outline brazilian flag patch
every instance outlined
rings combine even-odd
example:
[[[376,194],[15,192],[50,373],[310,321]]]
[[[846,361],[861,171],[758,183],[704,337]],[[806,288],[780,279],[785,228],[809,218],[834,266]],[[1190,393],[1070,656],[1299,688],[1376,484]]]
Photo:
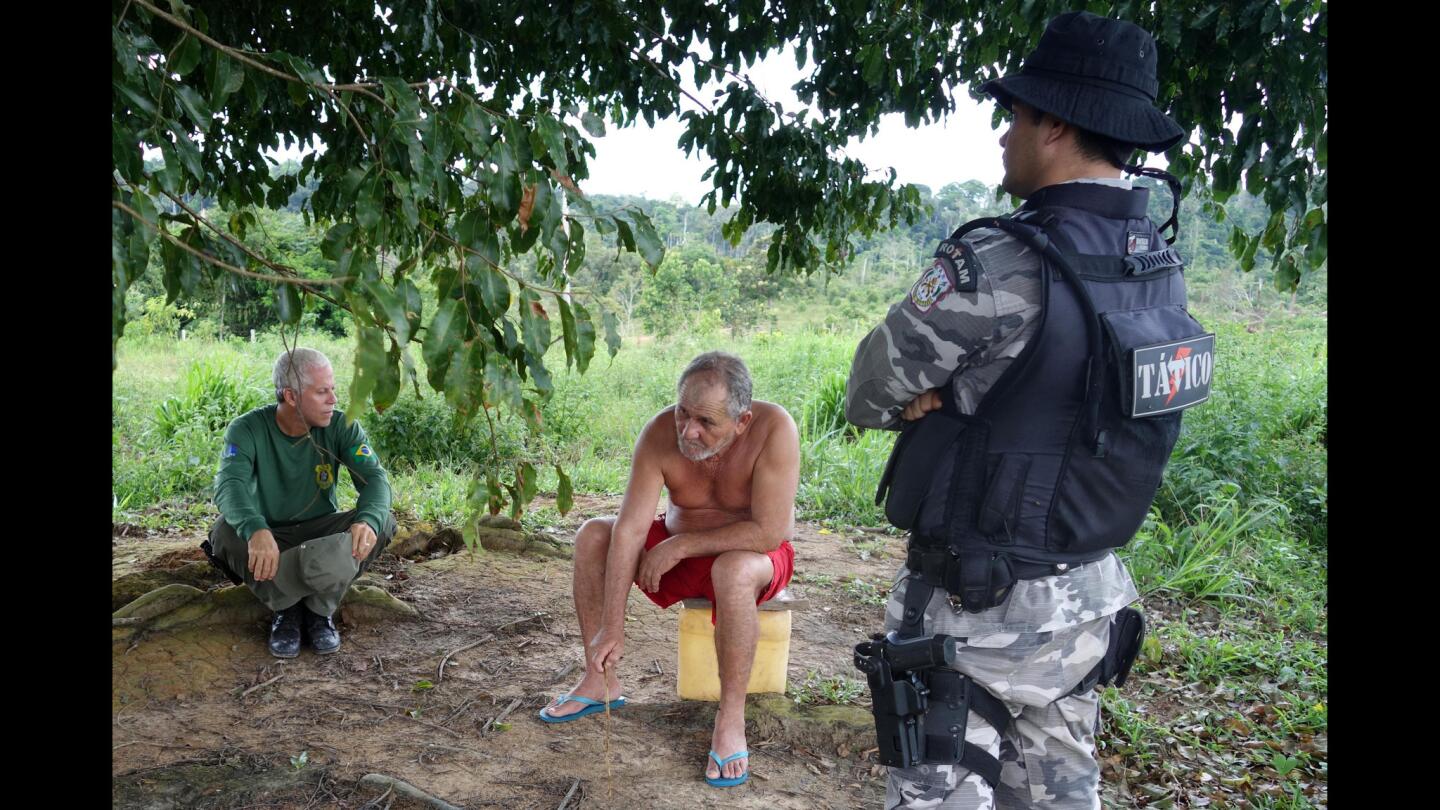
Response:
[[[368,445],[363,443],[353,448],[351,452],[353,457],[357,459],[374,460],[374,453]]]

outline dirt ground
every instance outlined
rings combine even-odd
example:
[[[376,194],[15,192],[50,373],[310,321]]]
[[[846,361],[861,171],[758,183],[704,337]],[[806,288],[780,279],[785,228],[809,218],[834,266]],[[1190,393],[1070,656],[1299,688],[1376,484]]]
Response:
[[[873,762],[873,727],[818,727],[802,714],[796,722],[776,723],[764,705],[783,713],[794,704],[750,696],[751,781],[737,789],[711,789],[702,778],[715,704],[680,700],[676,692],[678,606],[662,611],[632,589],[628,610],[626,667],[621,676],[631,705],[612,714],[554,726],[539,721],[536,711],[579,679],[582,657],[571,601],[569,560],[491,553],[451,555],[416,563],[387,555],[371,571],[391,594],[416,608],[422,619],[346,624],[342,610],[343,648],[336,654],[319,658],[307,649],[289,662],[269,656],[261,623],[159,632],[112,648],[112,780],[115,807],[420,807],[399,793],[360,782],[366,774],[384,774],[458,806],[522,808],[879,808],[883,795],[882,769]],[[887,587],[903,558],[903,539],[865,531],[831,532],[815,524],[797,526],[795,591],[809,603],[794,614],[788,676],[794,684],[810,673],[858,675],[850,662],[852,646],[881,625],[882,608],[842,585],[855,577]],[[178,568],[199,559],[198,536],[147,534],[117,525],[112,540],[113,575]],[[585,518],[615,513],[619,499],[581,498],[555,534],[567,537]]]

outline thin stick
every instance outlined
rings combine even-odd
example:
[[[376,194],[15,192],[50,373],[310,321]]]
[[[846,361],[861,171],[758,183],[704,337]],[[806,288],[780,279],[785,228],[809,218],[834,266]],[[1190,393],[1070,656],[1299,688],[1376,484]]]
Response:
[[[196,249],[183,242],[144,217],[132,208],[117,200],[112,200],[112,206],[125,212],[139,221],[154,229],[168,241],[204,261],[235,274],[259,280],[297,285],[303,288],[310,284],[320,284],[324,285],[343,284],[351,280],[349,276],[324,279],[303,279],[257,273],[237,267]]]
[[[455,710],[455,711],[441,722],[442,725],[447,724],[458,715],[473,702],[476,698],[473,697],[463,702],[460,707]]]
[[[516,698],[494,719],[496,723],[501,722],[522,703],[522,699]]]
[[[580,780],[577,777],[574,782],[558,807],[557,810],[564,810],[576,792],[580,784]]]
[[[498,715],[487,722],[481,732],[487,732],[501,722],[515,709],[523,702],[520,698],[516,698]]]
[[[567,676],[576,669],[576,664],[572,661],[554,672],[551,677],[550,682],[553,683]]]
[[[610,706],[611,700],[608,685],[608,671],[602,677],[605,706],[604,712],[605,716],[604,745],[607,776],[607,805],[613,803],[613,759],[611,755],[611,711]]]
[[[334,701],[371,706],[376,708],[393,709],[406,712],[410,711],[411,707],[384,703],[379,703],[367,700],[362,700],[336,696],[326,696],[325,701]]]
[[[469,749],[461,748],[434,743],[427,743],[428,747],[438,748],[446,750],[467,753],[474,753]]]
[[[145,0],[135,0],[140,6],[205,43],[244,63],[279,78],[330,92],[334,90],[348,90],[362,93],[374,99],[393,113],[394,109],[380,97],[366,88],[380,86],[376,84],[329,85],[312,83],[298,76],[282,72],[249,57],[238,49],[227,46],[211,38],[186,23],[181,19],[165,13]]]
[[[414,722],[440,730],[457,737],[462,737],[462,735],[458,732],[443,726],[434,723],[410,716],[407,711],[405,716],[409,717]]]
[[[495,632],[520,624],[540,618],[548,614],[542,611],[521,619],[515,620],[495,628]]]
[[[282,673],[273,678],[262,683],[251,687],[243,691],[240,696],[242,699],[254,692],[278,681],[284,677],[284,673]]]
[[[454,655],[479,645],[495,638],[495,634],[491,633],[475,641],[453,650],[445,655],[439,665],[437,672],[436,684],[438,685],[443,679],[443,675],[445,667],[448,662]]]

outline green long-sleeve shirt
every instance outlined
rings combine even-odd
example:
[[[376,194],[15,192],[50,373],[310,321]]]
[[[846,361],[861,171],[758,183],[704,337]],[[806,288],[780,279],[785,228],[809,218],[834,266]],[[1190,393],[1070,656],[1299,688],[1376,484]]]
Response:
[[[335,487],[339,466],[347,467],[358,492],[357,515],[379,534],[390,511],[391,493],[388,478],[358,421],[347,420],[343,412],[336,409],[328,426],[312,428],[307,436],[293,437],[283,434],[276,422],[277,404],[259,407],[235,419],[227,429],[215,484],[215,502],[225,520],[246,540],[259,529],[288,525],[338,511]]]

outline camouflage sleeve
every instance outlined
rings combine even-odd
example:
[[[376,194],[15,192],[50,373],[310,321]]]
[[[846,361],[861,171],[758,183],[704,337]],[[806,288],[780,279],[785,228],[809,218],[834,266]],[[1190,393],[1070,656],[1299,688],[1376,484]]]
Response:
[[[996,297],[1004,298],[1007,291],[996,286],[996,272],[988,271],[994,242],[1012,242],[1007,238],[975,239],[968,236],[962,241],[944,240],[935,253],[935,263],[925,270],[901,302],[893,305],[885,319],[860,342],[850,366],[850,377],[845,384],[845,417],[861,427],[900,430],[900,411],[919,394],[940,387],[1006,333],[1000,326],[1017,327],[1019,323],[1007,323],[996,306]]]

